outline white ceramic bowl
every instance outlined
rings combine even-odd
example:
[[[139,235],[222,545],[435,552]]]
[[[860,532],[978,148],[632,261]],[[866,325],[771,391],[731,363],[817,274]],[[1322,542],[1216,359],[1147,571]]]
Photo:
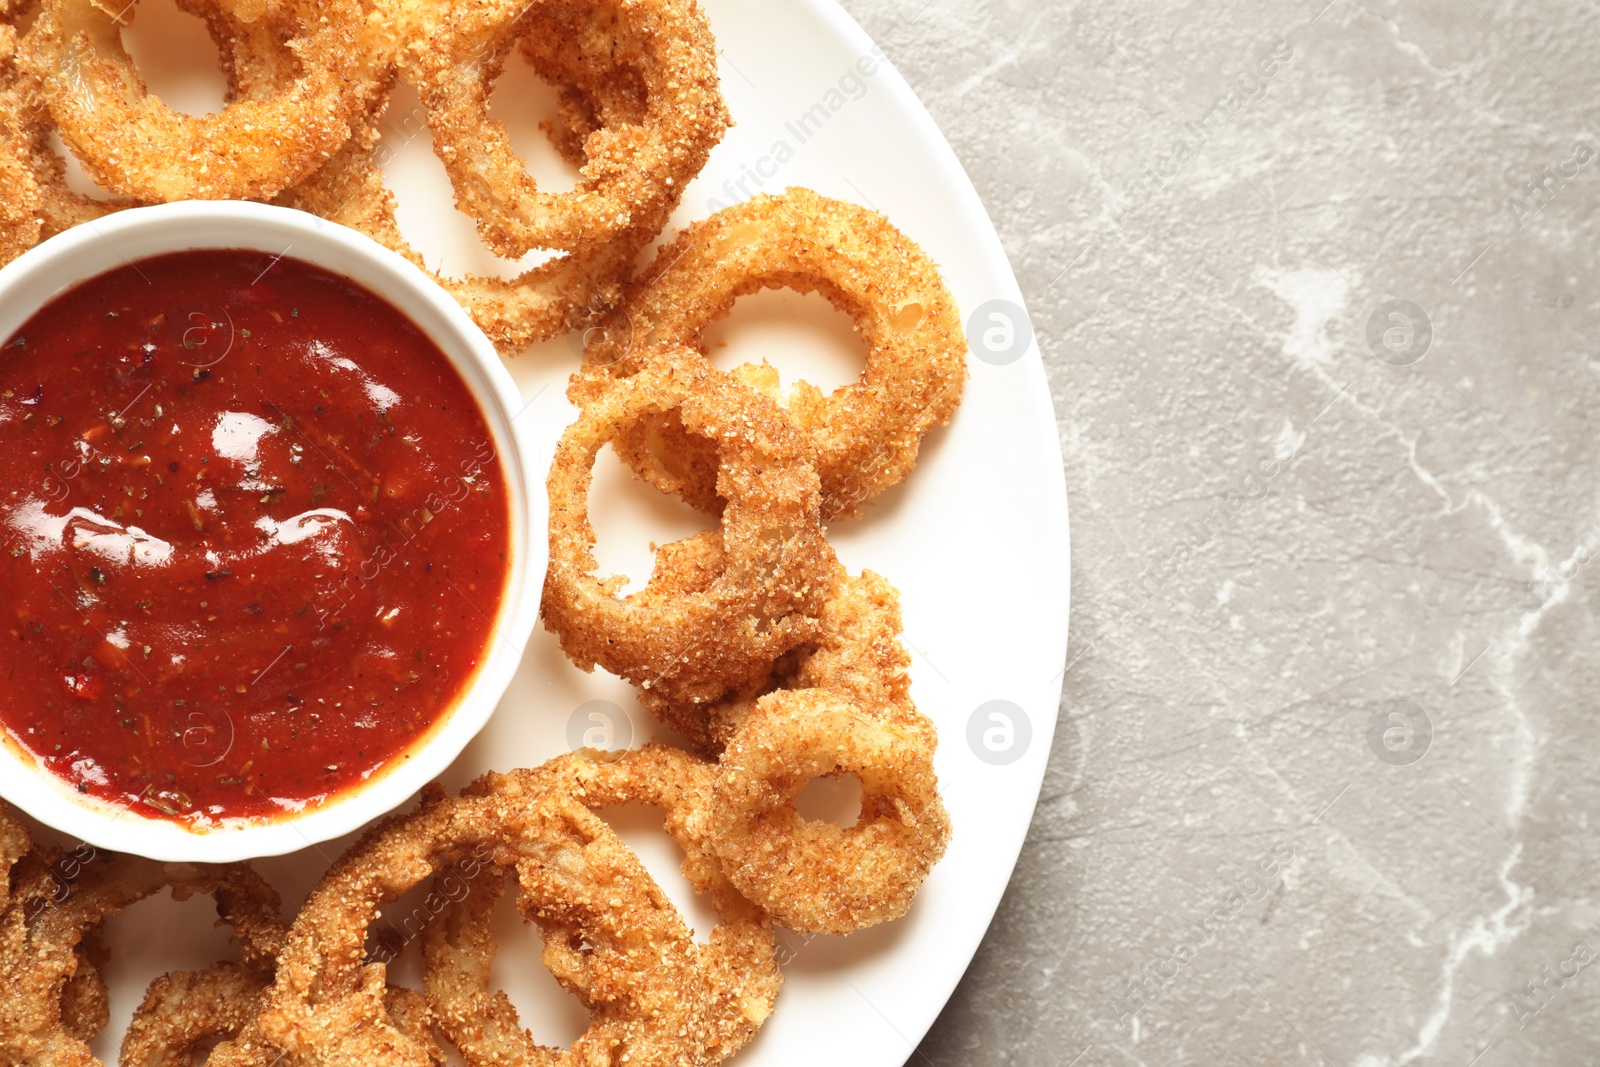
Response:
[[[226,862],[287,853],[346,834],[397,807],[444,770],[486,724],[512,678],[536,620],[547,557],[547,499],[531,436],[516,421],[522,406],[518,390],[490,342],[449,295],[411,263],[359,233],[298,211],[241,202],[187,202],[125,211],[57,235],[0,270],[0,338],[8,337],[54,296],[111,269],[155,255],[194,249],[241,248],[298,258],[354,280],[398,307],[449,357],[476,398],[492,434],[509,487],[511,552],[508,580],[486,658],[452,713],[403,759],[358,788],[299,815],[197,830],[83,796],[8,744],[0,744],[0,796],[47,825],[93,846],[170,862]]]

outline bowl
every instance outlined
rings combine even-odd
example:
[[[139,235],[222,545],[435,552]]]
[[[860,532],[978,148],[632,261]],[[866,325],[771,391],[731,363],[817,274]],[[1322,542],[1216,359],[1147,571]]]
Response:
[[[261,820],[228,820],[204,828],[156,818],[83,794],[41,766],[8,737],[0,747],[0,796],[44,824],[89,845],[166,862],[226,862],[285,854],[345,835],[401,805],[446,769],[487,723],[515,673],[536,619],[546,563],[547,498],[530,433],[516,419],[523,409],[520,394],[491,343],[450,296],[415,265],[360,233],[301,212],[251,203],[195,201],[128,210],[74,228],[48,240],[0,270],[0,338],[8,337],[54,297],[111,269],[157,255],[200,249],[246,249],[299,259],[348,278],[379,295],[408,317],[451,361],[477,401],[500,458],[510,506],[508,575],[484,659],[448,714],[386,768],[362,784],[302,812]]]

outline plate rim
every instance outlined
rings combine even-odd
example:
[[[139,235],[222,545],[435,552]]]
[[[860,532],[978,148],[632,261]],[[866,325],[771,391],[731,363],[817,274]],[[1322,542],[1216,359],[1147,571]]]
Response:
[[[1049,683],[1026,686],[1029,712],[1038,709],[1030,753],[1004,771],[1015,781],[1021,778],[1013,805],[1015,816],[996,826],[968,826],[963,832],[988,834],[996,856],[1006,857],[1002,879],[999,861],[984,876],[981,893],[963,894],[963,906],[971,918],[937,933],[944,943],[926,969],[905,977],[916,985],[915,996],[898,1005],[881,1042],[870,1043],[873,1052],[854,1062],[903,1064],[913,1057],[960,984],[989,930],[1025,847],[1046,775],[1070,665],[1068,643],[1071,602],[1071,545],[1065,455],[1050,383],[1043,364],[1041,343],[1036,333],[1026,353],[1014,365],[999,369],[971,360],[976,371],[1023,375],[1006,387],[1017,399],[1015,415],[1030,435],[1049,426],[1055,450],[1042,447],[1017,469],[1037,468],[1037,483],[1043,491],[1030,504],[1050,551],[1036,564],[1043,588],[1036,625],[1047,628],[1056,652],[1040,656],[1040,665],[1056,672]],[[971,236],[979,270],[990,290],[984,296],[1012,301],[1026,313],[1026,303],[995,223],[955,150],[891,57],[884,57],[872,81],[884,109],[905,120],[908,137],[924,148],[935,167],[920,180],[949,198],[962,232]],[[782,14],[816,26],[818,35],[859,56],[879,46],[839,0],[804,0]],[[965,761],[964,737],[947,727],[944,748]],[[531,459],[534,466],[547,465],[549,456],[536,443]],[[906,1052],[898,1057],[891,1051],[896,1036],[906,1043]],[[686,202],[692,219],[710,212]],[[1046,695],[1053,700],[1047,714],[1044,707]],[[989,768],[974,762],[975,774]],[[759,1047],[747,1051],[759,1060]]]
[[[895,1028],[911,1047],[899,1063],[909,1062],[959,986],[989,930],[1017,866],[1038,805],[1060,716],[1069,662],[1071,587],[1071,546],[1065,456],[1049,380],[1045,372],[1037,332],[1020,368],[1031,379],[1024,391],[1033,404],[1029,416],[1050,428],[1055,447],[1049,498],[1039,502],[1051,542],[1058,534],[1062,552],[1059,565],[1047,568],[1047,573],[1059,582],[1060,590],[1048,590],[1044,599],[1054,602],[1059,596],[1060,670],[1047,686],[1054,697],[1054,711],[1041,726],[1034,741],[1046,752],[1031,786],[1026,819],[1021,824],[1000,891],[973,909],[982,915],[982,923],[972,923],[958,949],[949,955],[961,958],[960,969],[949,982],[941,972],[934,995],[918,1003],[918,1015],[908,1028],[903,1019]],[[891,96],[890,104],[914,122],[916,135],[940,162],[940,180],[962,200],[963,214],[974,221],[981,219],[980,239],[986,250],[986,266],[1004,286],[995,296],[1013,301],[1027,314],[1026,302],[997,229],[958,154],[892,58],[885,56],[881,70],[889,75],[879,82]],[[880,46],[839,0],[802,0],[801,5],[850,47],[863,54]]]

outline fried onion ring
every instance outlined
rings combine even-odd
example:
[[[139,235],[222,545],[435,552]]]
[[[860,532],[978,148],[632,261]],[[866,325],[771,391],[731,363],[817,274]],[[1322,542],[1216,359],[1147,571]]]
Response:
[[[139,200],[268,198],[307,176],[333,155],[348,138],[351,124],[371,101],[377,87],[379,58],[364,32],[365,17],[360,5],[350,0],[229,0],[223,5],[244,23],[271,16],[278,47],[298,60],[295,79],[270,99],[247,93],[217,114],[194,117],[175,112],[150,94],[120,41],[122,14],[88,0],[43,0],[40,17],[25,39],[22,59],[65,142],[99,186]]]
[[[966,345],[958,311],[937,269],[917,245],[878,213],[793,187],[780,196],[761,195],[690,226],[662,248],[623,308],[595,332],[583,359],[589,371],[568,392],[576,404],[603,387],[604,378],[635,375],[664,346],[703,347],[703,330],[729,313],[738,298],[768,287],[820,293],[852,317],[868,348],[862,379],[826,395],[803,380],[782,391],[773,367],[745,365],[734,374],[781,402],[800,429],[821,481],[823,521],[855,514],[879,492],[903,480],[916,463],[921,439],[934,425],[948,422],[959,403],[966,377]],[[670,418],[656,418],[634,427],[617,444],[618,453],[639,475],[711,515],[720,510],[714,455]]]
[[[19,253],[37,242],[77,225],[138,204],[126,198],[98,199],[71,190],[67,184],[65,159],[49,145],[54,125],[37,89],[37,82],[18,66],[19,51],[14,22],[37,7],[36,0],[0,0],[0,114],[0,127],[9,123],[16,139],[10,142],[10,151],[25,170],[18,179],[22,192],[16,205],[0,206],[0,216],[8,217],[30,201],[36,204],[37,223],[24,220],[14,234],[12,248]],[[8,244],[6,235],[0,233],[0,247]]]
[[[260,997],[272,983],[259,970],[224,962],[202,972],[177,972],[156,978],[146,992],[145,999],[134,1014],[120,1051],[118,1067],[242,1067],[271,1067],[281,1055],[259,1040],[254,1027]],[[397,1029],[427,1050],[433,1064],[442,1065],[446,1059],[431,1035],[431,1018],[421,993],[391,986],[386,995],[386,1011]],[[208,1046],[220,1040],[215,1052],[207,1056]]]
[[[40,202],[40,240],[46,239],[73,227],[100,219],[112,213],[141,205],[139,201],[117,197],[102,200],[73,190],[68,186],[65,160],[49,144],[49,126],[36,118],[24,125],[25,159],[38,190]]]
[[[705,840],[704,813],[710,809],[714,767],[676,749],[655,743],[619,756],[585,749],[550,761],[538,770],[555,781],[553,788],[576,798],[591,810],[638,801],[663,811],[666,831],[685,852],[682,873],[697,893],[708,897],[720,921],[699,953],[701,967],[709,976],[715,999],[711,1012],[722,1033],[721,1056],[730,1056],[746,1045],[773,1011],[781,983],[774,934],[767,915],[732,886]]]
[[[74,1039],[88,1045],[109,1024],[110,1014],[109,990],[101,971],[107,959],[107,954],[97,935],[99,931],[90,931],[77,947],[78,965],[76,973],[67,981],[62,993],[62,1014],[64,1031]]]
[[[359,231],[410,260],[451,293],[503,354],[511,357],[527,345],[587,326],[621,302],[623,281],[636,255],[654,236],[647,232],[629,233],[541,264],[510,281],[480,275],[454,280],[430,270],[419,253],[401,235],[395,216],[396,201],[372,155],[378,143],[377,122],[382,113],[381,106],[372,119],[360,125],[345,148],[306,181],[280,195],[274,203],[308,212]]]
[[[710,1035],[704,979],[694,965],[694,943],[680,917],[626,846],[599,818],[572,800],[552,793],[527,776],[507,776],[484,795],[453,799],[431,791],[418,811],[383,822],[337,862],[307,901],[293,927],[258,1021],[262,1032],[301,1065],[363,1064],[422,1065],[428,1061],[426,1049],[399,1032],[384,1009],[384,963],[363,964],[366,930],[383,904],[397,898],[454,859],[463,875],[468,898],[486,897],[494,868],[515,868],[521,887],[521,911],[545,933],[547,965],[592,1008],[592,1025],[559,1063],[623,1062],[638,1065],[709,1063]]]
[[[30,165],[30,145],[23,120],[23,102],[15,62],[18,42],[15,21],[22,14],[21,5],[13,0],[0,0],[0,187],[6,191],[0,201],[0,265],[7,263],[29,249],[41,239],[42,219],[42,199],[37,180]]]
[[[657,236],[681,191],[681,185],[655,216],[636,214],[636,224],[601,240],[588,240],[508,281],[493,276],[470,276],[458,280],[435,273],[399,232],[394,195],[385,187],[377,156],[383,154],[377,130],[389,102],[385,93],[354,125],[347,145],[316,172],[279,196],[274,203],[305,211],[356,229],[412,261],[452,294],[503,354],[512,356],[531,343],[590,326],[622,301],[624,284],[639,253]],[[644,106],[640,81],[627,65],[626,47],[612,53],[605,44],[616,19],[603,7],[539,1],[524,14],[522,43],[538,74],[557,85],[562,103],[556,124],[548,128],[559,150],[581,168],[590,164],[583,148],[599,123],[608,128],[640,122]],[[403,57],[427,48],[440,31],[443,7],[391,4],[380,52],[402,58],[402,66],[413,73],[420,60]],[[574,57],[543,42],[576,40],[585,51]]]
[[[821,689],[781,690],[761,698],[722,756],[713,794],[708,842],[722,860],[730,880],[780,924],[801,933],[844,934],[903,916],[948,842],[949,820],[937,790],[930,748],[913,732],[862,713],[846,697]],[[861,819],[849,829],[830,823],[805,820],[793,806],[800,791],[814,777],[854,773],[863,784]]]
[[[9,904],[11,893],[10,871],[32,848],[31,838],[27,830],[4,801],[0,801],[0,912],[4,911]]]
[[[718,87],[715,42],[695,0],[660,0],[605,7],[568,0],[463,0],[451,4],[439,21],[438,30],[414,56],[419,91],[439,155],[451,177],[461,209],[476,219],[483,242],[497,254],[514,259],[535,249],[574,249],[639,228],[658,230],[727,128],[728,118]],[[510,50],[529,32],[555,38],[545,48],[579,56],[604,55],[611,66],[627,69],[641,86],[644,109],[635,122],[593,129],[584,139],[585,162],[577,188],[565,193],[542,193],[511,145],[504,125],[488,116],[490,92]]]
[[[581,168],[589,162],[584,147],[589,136],[604,127],[643,124],[646,112],[646,89],[637,70],[617,61],[607,39],[594,33],[562,34],[538,32],[520,38],[520,50],[536,73],[557,88],[557,115],[541,124],[559,155],[574,167]]]
[[[388,104],[385,97],[353,129],[351,141],[327,165],[275,201],[354,228],[411,260],[450,292],[505,355],[514,355],[527,345],[592,325],[619,304],[636,258],[662,229],[686,182],[679,183],[653,214],[635,210],[634,224],[602,240],[588,240],[510,280],[480,275],[456,280],[433,272],[399,232],[394,195],[386,189],[374,152],[379,153],[377,127]],[[598,130],[638,127],[645,115],[644,82],[630,62],[630,48],[609,44],[618,22],[607,7],[543,1],[530,5],[521,20],[521,45],[537,73],[558,88],[560,105],[556,122],[546,127],[561,154],[580,169],[591,165],[585,146]],[[402,57],[427,48],[439,31],[443,8],[418,7],[396,4],[391,52]],[[421,60],[405,59],[401,65],[413,73]]]
[[[26,996],[0,998],[0,1053],[25,1063],[94,1064],[80,1025],[63,1018],[68,988],[86,962],[82,942],[107,918],[167,887],[180,901],[197,892],[215,897],[219,914],[234,930],[245,965],[269,970],[284,935],[277,893],[248,866],[203,867],[164,865],[132,857],[88,858],[77,878],[64,886],[57,871],[62,858],[36,853],[24,863],[4,937],[0,942],[0,980],[7,988],[26,991]]]
[[[695,947],[696,965],[709,981],[710,1015],[717,1043],[711,1058],[723,1060],[748,1044],[773,1010],[781,982],[772,927],[765,914],[732,886],[701,836],[702,813],[709,808],[712,767],[676,749],[654,744],[619,756],[585,749],[556,759],[527,774],[546,780],[544,785],[592,810],[638,801],[663,811],[666,830],[685,852],[682,871],[696,892],[708,896],[720,919],[707,944]],[[503,994],[490,994],[490,964],[495,952],[488,923],[498,893],[452,906],[461,913],[425,934],[429,996],[441,1027],[472,1066],[534,1060],[537,1049],[517,1023],[517,1014]],[[491,775],[468,787],[467,794],[493,790],[500,779]]]
[[[36,81],[25,72],[7,66],[3,36],[7,18],[15,18],[37,6],[36,0],[27,0],[12,6],[9,17],[0,4],[0,80],[10,83],[14,114],[21,138],[20,155],[38,197],[39,228],[31,234],[34,242],[127,208],[139,206],[145,202],[124,197],[98,198],[73,191],[67,183],[65,159],[49,143],[55,125]],[[241,22],[219,8],[207,5],[203,0],[180,0],[179,8],[203,19],[219,51],[227,84],[225,100],[230,103],[243,96],[266,100],[293,81],[297,60],[283,50],[267,20],[253,24]]]
[[[6,191],[0,199],[0,267],[39,243],[42,226],[42,203],[39,189],[29,164],[29,147],[21,127],[16,108],[4,90],[0,88],[0,188]]]
[[[119,1067],[194,1067],[207,1042],[236,1038],[254,1019],[260,995],[269,984],[259,970],[232,963],[222,963],[202,972],[176,972],[158,977],[151,983],[139,1008],[135,1012],[120,1048]]]
[[[936,733],[930,721],[917,710],[909,695],[910,655],[899,638],[902,627],[898,593],[885,578],[867,570],[854,578],[836,561],[817,636],[777,660],[771,670],[712,704],[673,703],[650,691],[638,694],[639,702],[664,723],[686,736],[700,752],[713,756],[720,754],[763,696],[780,689],[827,689],[846,697],[880,721],[891,722],[921,736],[928,747],[936,745]],[[720,544],[701,534],[663,549],[651,580],[665,595],[680,596],[696,589],[721,566]]]
[[[713,369],[699,355],[680,349],[593,399],[559,441],[550,472],[550,556],[542,612],[546,627],[556,634],[569,657],[584,671],[598,665],[665,699],[694,703],[711,702],[769,667],[776,658],[815,634],[833,555],[818,521],[817,476],[801,458],[794,429],[774,404]],[[646,417],[674,411],[687,431],[714,441],[719,464],[717,489],[729,501],[721,516],[722,569],[701,587],[684,596],[665,596],[649,587],[624,598],[614,594],[625,579],[596,577],[595,538],[587,507],[593,465],[601,447]]]

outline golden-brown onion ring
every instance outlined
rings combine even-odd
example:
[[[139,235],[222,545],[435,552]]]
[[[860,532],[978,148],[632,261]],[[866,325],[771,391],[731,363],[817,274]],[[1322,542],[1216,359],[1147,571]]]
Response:
[[[591,324],[621,301],[623,282],[637,254],[654,236],[643,232],[626,234],[536,266],[511,281],[475,275],[457,281],[429,271],[436,281],[450,292],[503,354],[512,356],[531,343],[553,337]],[[346,147],[307,180],[277,197],[276,203],[308,212],[358,230],[428,271],[422,256],[407,243],[396,224],[394,195],[384,186],[383,175],[373,157],[378,139],[376,127],[381,108],[373,118],[359,126]]]
[[[695,0],[653,0],[613,6],[555,0],[457,0],[439,20],[438,31],[414,57],[418,86],[438,153],[452,179],[461,209],[478,221],[482,241],[498,255],[515,258],[535,249],[575,250],[638,229],[658,230],[729,125],[718,86],[715,43]],[[610,64],[631,70],[643,85],[644,112],[636,123],[596,128],[584,141],[586,158],[577,187],[566,193],[541,192],[512,147],[504,125],[488,116],[490,91],[516,41],[530,32],[557,36],[550,46],[565,53],[606,55]]]
[[[269,197],[301,180],[330,158],[349,137],[350,124],[374,98],[382,62],[365,33],[363,7],[351,0],[218,0],[245,21],[272,18],[281,47],[298,58],[297,78],[281,92],[265,99],[250,94],[232,102],[220,113],[196,117],[177,113],[150,94],[119,39],[128,15],[87,0],[44,0],[39,17],[23,42],[23,63],[35,81],[63,139],[98,185],[141,201]]]
[[[40,239],[46,239],[75,226],[97,220],[115,212],[140,205],[140,201],[119,197],[101,199],[74,191],[68,186],[66,162],[50,145],[49,136],[52,129],[47,113],[41,108],[24,112],[23,124],[25,157],[40,197]]]
[[[121,1046],[118,1067],[195,1067],[202,1062],[208,1067],[271,1067],[282,1058],[280,1053],[260,1039],[255,1024],[261,996],[271,985],[271,977],[257,969],[233,963],[222,963],[200,972],[177,972],[154,979],[133,1016]],[[433,1064],[442,1065],[446,1059],[432,1036],[430,1015],[421,993],[393,986],[386,993],[386,1009],[395,1028],[427,1050]]]
[[[453,862],[466,900],[486,898],[497,868],[514,868],[520,882],[522,913],[541,927],[546,941],[545,960],[555,974],[593,1009],[591,1026],[560,1063],[625,1062],[637,1066],[708,1063],[709,1036],[704,979],[694,964],[694,944],[681,918],[622,841],[594,813],[520,775],[496,780],[484,795],[452,798],[431,791],[418,811],[382,822],[339,860],[308,899],[292,929],[257,1024],[298,1065],[370,1064],[421,1067],[428,1062],[428,1051],[399,1031],[384,1008],[385,964],[363,962],[366,933],[379,908]],[[440,917],[449,901],[428,899],[428,915]]]
[[[38,852],[26,859],[0,947],[0,987],[16,993],[0,998],[0,1058],[28,1063],[94,1064],[80,1028],[63,1020],[63,995],[85,961],[80,949],[83,939],[106,918],[167,887],[178,900],[197,893],[214,896],[220,916],[233,927],[245,965],[269,969],[283,935],[278,895],[248,866],[202,867],[162,864],[123,855],[106,859],[92,853],[72,861],[73,879],[64,883],[59,872],[67,860]]]
[[[934,425],[948,422],[960,400],[966,377],[966,344],[955,305],[935,265],[917,245],[878,213],[793,187],[780,196],[761,195],[690,226],[662,248],[627,303],[595,337],[583,356],[591,373],[576,380],[569,394],[578,403],[599,387],[598,379],[636,374],[662,346],[703,346],[702,331],[729,312],[737,298],[768,287],[820,293],[852,317],[868,348],[862,379],[826,395],[802,380],[782,391],[772,367],[746,365],[735,372],[749,384],[780,398],[799,428],[821,479],[824,521],[857,513],[866,501],[903,479],[915,465],[921,439]],[[716,467],[708,448],[665,417],[637,426],[617,445],[619,456],[641,476],[710,515],[717,513]]]
[[[479,275],[457,280],[429,271],[464,307],[505,356],[513,356],[528,344],[591,326],[623,300],[623,286],[639,253],[657,236],[676,200],[677,193],[653,218],[638,213],[636,224],[603,240],[588,241],[509,280]],[[560,106],[556,124],[546,125],[558,150],[579,168],[590,165],[583,146],[599,126],[617,127],[641,121],[644,107],[640,77],[627,64],[626,49],[610,50],[606,30],[616,19],[605,6],[533,4],[522,19],[528,31],[520,40],[537,73],[558,88]],[[394,196],[387,190],[375,154],[381,156],[377,127],[388,104],[384,97],[354,126],[351,140],[330,162],[275,201],[355,228],[428,271],[427,263],[403,238],[396,221]],[[444,8],[410,5],[400,0],[389,20],[394,39],[382,46],[403,59],[402,66],[414,73],[420,61],[413,56],[437,35]],[[555,47],[562,40],[576,41],[584,51],[576,54]],[[570,20],[564,28],[556,16]]]
[[[209,1042],[235,1038],[254,1020],[260,997],[270,981],[259,969],[223,962],[201,972],[176,972],[158,977],[151,983],[122,1040],[118,1067],[191,1067]],[[271,1062],[258,1055],[252,1059],[264,1067]]]
[[[0,911],[4,911],[9,904],[11,888],[10,874],[12,867],[32,849],[32,843],[29,833],[8,805],[0,800]]]
[[[6,89],[0,86],[0,188],[5,192],[0,197],[0,267],[39,243],[42,228],[40,191],[29,164],[29,146],[23,131],[17,108]]]
[[[802,459],[794,429],[775,404],[710,367],[699,354],[679,349],[593,398],[558,442],[550,474],[550,559],[543,599],[543,619],[574,663],[588,671],[596,664],[668,700],[695,703],[711,702],[770,667],[773,660],[815,634],[833,555],[818,520],[817,476]],[[624,579],[596,577],[595,536],[586,505],[598,450],[644,418],[674,411],[688,431],[714,441],[719,465],[717,489],[728,501],[721,517],[722,569],[701,588],[682,596],[665,596],[649,587],[624,598],[615,594]]]
[[[704,839],[715,768],[677,749],[655,744],[620,755],[584,750],[548,761],[538,772],[554,780],[552,788],[576,798],[592,810],[638,801],[663,811],[666,831],[685,852],[682,873],[696,892],[708,897],[720,921],[698,952],[699,965],[709,979],[714,999],[710,1010],[718,1031],[721,1057],[732,1056],[749,1042],[773,1011],[781,984],[774,933],[768,915],[733,887]]]
[[[101,971],[107,955],[94,930],[77,945],[78,964],[76,972],[67,982],[62,993],[62,1019],[64,1032],[71,1038],[85,1045],[90,1044],[109,1023],[110,1015],[109,991]]]
[[[701,836],[710,800],[712,767],[678,750],[657,744],[619,755],[585,750],[551,760],[533,771],[516,772],[541,778],[543,787],[576,800],[592,811],[638,801],[663,811],[666,830],[685,852],[682,872],[696,891],[708,896],[720,919],[706,944],[695,948],[696,965],[709,982],[709,1011],[715,1042],[712,1059],[725,1059],[746,1046],[772,1012],[781,983],[774,934],[767,916],[733,887]],[[461,912],[425,935],[429,996],[441,1028],[462,1053],[470,1067],[509,1062],[532,1062],[537,1049],[516,1022],[516,1011],[502,995],[490,994],[490,966],[495,950],[488,924],[494,900],[480,899],[451,906]],[[467,788],[468,794],[494,788],[498,779],[489,777]]]
[[[646,90],[639,71],[620,61],[603,36],[591,33],[567,34],[532,32],[520,38],[520,50],[540,78],[557,88],[557,114],[541,124],[560,156],[579,169],[589,162],[584,147],[589,136],[604,127],[642,124],[646,113]],[[608,9],[596,4],[590,17],[605,17]]]
[[[930,748],[913,732],[862,713],[848,699],[826,690],[780,690],[760,699],[723,754],[714,789],[709,844],[720,857],[730,880],[780,924],[802,933],[845,934],[904,915],[931,868],[942,855],[949,837],[949,821],[938,792]],[[850,828],[804,819],[793,805],[800,791],[814,777],[854,773],[861,781],[863,794],[860,820]]]
[[[18,41],[15,22],[23,14],[19,0],[0,0],[0,188],[6,192],[0,198],[0,266],[5,264],[36,244],[41,238],[41,194],[30,164],[30,144],[25,132],[23,94],[15,64]]]
[[[638,700],[659,719],[688,738],[703,754],[719,755],[762,697],[778,689],[827,689],[848,698],[859,710],[920,735],[929,747],[936,745],[936,733],[931,723],[916,708],[909,695],[909,654],[899,637],[902,628],[898,591],[881,576],[868,570],[854,577],[836,562],[816,637],[781,657],[769,672],[748,682],[729,696],[710,704],[679,704],[645,691]],[[715,539],[700,535],[664,548],[650,580],[664,595],[682,595],[695,589],[720,567],[721,549]]]
[[[6,83],[20,137],[19,152],[39,201],[39,226],[28,233],[34,242],[143,202],[124,197],[96,197],[77,192],[68,187],[66,161],[49,143],[55,127],[36,80],[17,68],[5,54],[5,32],[10,29],[6,19],[19,17],[39,6],[35,0],[24,0],[7,7],[0,3],[0,83]],[[241,98],[268,99],[293,80],[298,63],[283,50],[270,24],[246,24],[202,0],[181,0],[178,7],[204,20],[222,58],[222,69],[227,79],[226,102]]]

